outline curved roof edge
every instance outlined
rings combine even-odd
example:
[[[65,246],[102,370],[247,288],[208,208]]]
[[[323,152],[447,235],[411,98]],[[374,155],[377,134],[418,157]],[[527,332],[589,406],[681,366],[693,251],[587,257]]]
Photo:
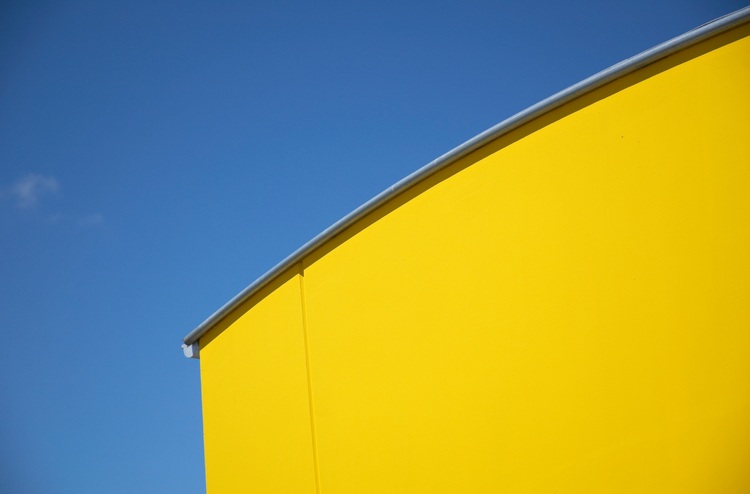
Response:
[[[499,123],[430,162],[366,202],[299,248],[239,293],[183,338],[185,355],[193,358],[197,357],[197,348],[188,351],[202,336],[227,315],[278,276],[300,261],[311,252],[384,203],[445,167],[494,140],[528,122],[608,83],[697,43],[750,21],[750,6],[716,19],[614,65],[553,95]]]

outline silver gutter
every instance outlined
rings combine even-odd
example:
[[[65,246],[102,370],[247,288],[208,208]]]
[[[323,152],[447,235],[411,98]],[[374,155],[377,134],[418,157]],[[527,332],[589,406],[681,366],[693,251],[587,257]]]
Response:
[[[366,215],[402,192],[463,157],[526,123],[608,83],[702,41],[750,21],[750,6],[719,18],[623,61],[553,95],[501,122],[439,157],[406,177],[382,192],[347,215],[299,248],[239,293],[182,339],[185,346],[191,347],[190,351],[184,350],[187,357],[198,358],[198,339],[223,318],[279,275],[300,261],[310,253]]]

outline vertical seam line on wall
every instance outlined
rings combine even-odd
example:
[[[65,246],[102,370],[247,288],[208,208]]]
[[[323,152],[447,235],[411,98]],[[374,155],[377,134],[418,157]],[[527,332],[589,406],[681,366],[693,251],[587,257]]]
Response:
[[[315,482],[316,493],[320,494],[320,482],[319,467],[317,445],[317,438],[314,415],[313,395],[310,362],[309,342],[307,320],[304,279],[304,268],[301,262],[299,268],[299,280],[302,324],[304,339],[306,372],[307,378],[308,398],[312,444],[313,461]]]

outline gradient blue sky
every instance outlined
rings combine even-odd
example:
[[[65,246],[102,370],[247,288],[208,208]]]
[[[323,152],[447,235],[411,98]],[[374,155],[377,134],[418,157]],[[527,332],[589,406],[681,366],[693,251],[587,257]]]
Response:
[[[0,491],[4,493],[201,493],[204,489],[199,363],[182,357],[180,339],[236,293],[306,241],[368,199],[422,165],[512,114],[621,60],[745,5],[744,1],[715,0],[547,1],[312,2],[38,1],[4,0],[0,5]]]

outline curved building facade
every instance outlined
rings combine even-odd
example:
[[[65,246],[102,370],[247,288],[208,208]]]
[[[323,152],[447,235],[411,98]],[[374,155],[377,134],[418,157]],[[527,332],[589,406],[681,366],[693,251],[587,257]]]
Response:
[[[406,178],[318,236],[236,297],[184,339],[186,355],[200,357],[208,494],[239,492],[349,493],[562,492],[748,492],[750,488],[750,79],[750,7],[710,23],[603,72],[502,123]]]

